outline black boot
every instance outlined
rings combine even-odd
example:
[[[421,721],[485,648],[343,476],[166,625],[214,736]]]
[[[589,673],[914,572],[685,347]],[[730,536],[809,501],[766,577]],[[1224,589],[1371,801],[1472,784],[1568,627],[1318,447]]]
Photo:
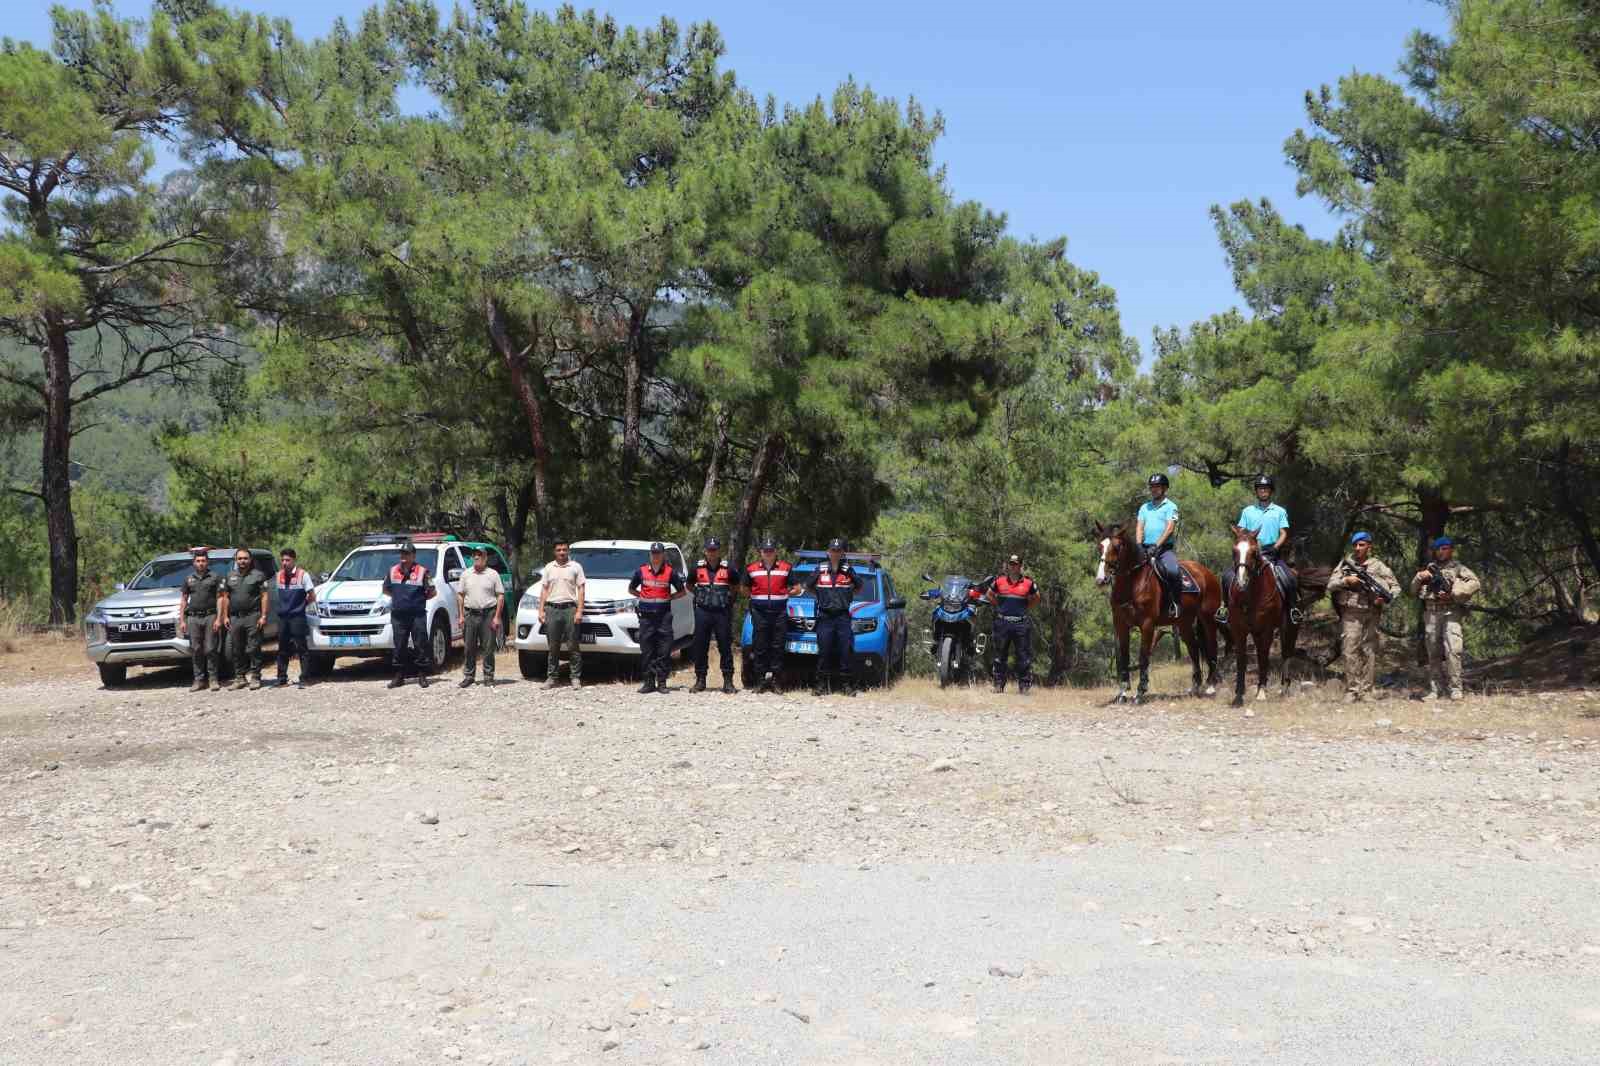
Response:
[[[655,680],[653,676],[647,676],[638,691],[641,694],[646,694],[653,693],[657,690]]]
[[[395,675],[390,681],[386,687],[393,689],[401,687],[404,683],[404,675]]]
[[[417,677],[417,683],[419,688],[426,688],[431,683],[426,673],[419,673]]]
[[[736,690],[732,676],[725,676],[721,691],[725,694],[736,694]]]
[[[697,676],[695,681],[690,690],[691,693],[699,693],[705,691],[706,687],[706,679],[702,676]]]

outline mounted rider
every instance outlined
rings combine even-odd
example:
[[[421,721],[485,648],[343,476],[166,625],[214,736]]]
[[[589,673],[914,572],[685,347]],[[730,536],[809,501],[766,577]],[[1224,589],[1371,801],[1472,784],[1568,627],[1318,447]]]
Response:
[[[1262,473],[1253,482],[1256,502],[1243,507],[1237,524],[1242,530],[1255,532],[1263,559],[1271,566],[1291,622],[1298,624],[1300,620],[1297,576],[1282,558],[1280,552],[1289,539],[1290,519],[1285,509],[1273,501],[1275,482],[1271,476]],[[1223,572],[1224,605],[1229,601],[1235,573],[1231,567]]]
[[[1147,480],[1151,499],[1142,504],[1137,512],[1136,535],[1144,554],[1161,584],[1163,596],[1163,614],[1174,619],[1180,614],[1181,574],[1174,543],[1179,514],[1177,503],[1166,496],[1171,483],[1165,473],[1155,473]]]

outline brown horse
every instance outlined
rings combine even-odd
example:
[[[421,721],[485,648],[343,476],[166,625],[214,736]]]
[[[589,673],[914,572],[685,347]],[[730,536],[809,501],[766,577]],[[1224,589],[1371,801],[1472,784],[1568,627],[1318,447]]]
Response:
[[[1275,637],[1282,633],[1282,692],[1286,694],[1290,684],[1288,664],[1294,653],[1298,626],[1286,606],[1271,568],[1261,551],[1257,532],[1231,525],[1234,542],[1234,579],[1230,589],[1227,615],[1231,647],[1236,654],[1236,682],[1233,706],[1243,706],[1246,674],[1247,638],[1254,641],[1258,662],[1257,700],[1265,700],[1270,662],[1270,653]]]
[[[1140,681],[1134,703],[1142,703],[1149,688],[1148,670],[1152,647],[1159,627],[1175,625],[1189,651],[1193,668],[1192,695],[1201,695],[1201,635],[1209,672],[1204,695],[1215,695],[1218,672],[1216,611],[1221,602],[1221,586],[1216,574],[1194,561],[1181,561],[1179,565],[1191,575],[1200,592],[1181,594],[1178,617],[1169,617],[1162,609],[1161,583],[1125,523],[1107,528],[1096,522],[1093,532],[1101,550],[1096,584],[1111,586],[1109,595],[1118,647],[1119,692],[1113,703],[1128,700],[1130,633],[1135,627],[1141,632]]]

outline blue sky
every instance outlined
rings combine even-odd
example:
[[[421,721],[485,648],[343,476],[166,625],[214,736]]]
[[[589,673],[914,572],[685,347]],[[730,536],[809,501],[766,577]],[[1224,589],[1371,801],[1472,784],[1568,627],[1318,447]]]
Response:
[[[1444,10],[1429,0],[1348,0],[1340,5],[1235,0],[1220,4],[1157,2],[1133,6],[1026,0],[954,3],[947,0],[809,0],[781,6],[728,0],[618,0],[598,6],[625,22],[652,23],[665,13],[683,23],[710,19],[729,44],[726,63],[754,93],[794,103],[825,95],[847,75],[901,101],[911,96],[946,116],[948,128],[940,153],[955,194],[1007,213],[1014,234],[1044,238],[1066,235],[1072,260],[1097,272],[1117,290],[1125,328],[1148,353],[1152,326],[1190,323],[1238,302],[1206,213],[1209,205],[1265,196],[1312,232],[1324,236],[1337,224],[1316,202],[1297,200],[1281,143],[1304,122],[1303,94],[1354,70],[1392,75],[1412,29],[1443,30]],[[351,19],[369,5],[363,0],[262,0],[242,6],[291,17],[302,36],[321,35],[338,15]],[[0,15],[0,34],[47,43],[49,19],[31,2]],[[147,4],[121,2],[123,14],[145,14]]]

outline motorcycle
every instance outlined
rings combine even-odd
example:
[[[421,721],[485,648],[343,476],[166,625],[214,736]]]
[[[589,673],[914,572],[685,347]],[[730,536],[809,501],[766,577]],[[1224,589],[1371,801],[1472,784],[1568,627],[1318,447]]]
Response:
[[[948,575],[938,587],[924,591],[919,598],[937,602],[931,613],[929,652],[934,661],[941,689],[954,681],[965,681],[982,660],[988,635],[977,630],[974,620],[978,608],[986,603],[982,596],[992,578],[979,581],[960,575]],[[936,579],[925,573],[922,580],[931,582]]]

